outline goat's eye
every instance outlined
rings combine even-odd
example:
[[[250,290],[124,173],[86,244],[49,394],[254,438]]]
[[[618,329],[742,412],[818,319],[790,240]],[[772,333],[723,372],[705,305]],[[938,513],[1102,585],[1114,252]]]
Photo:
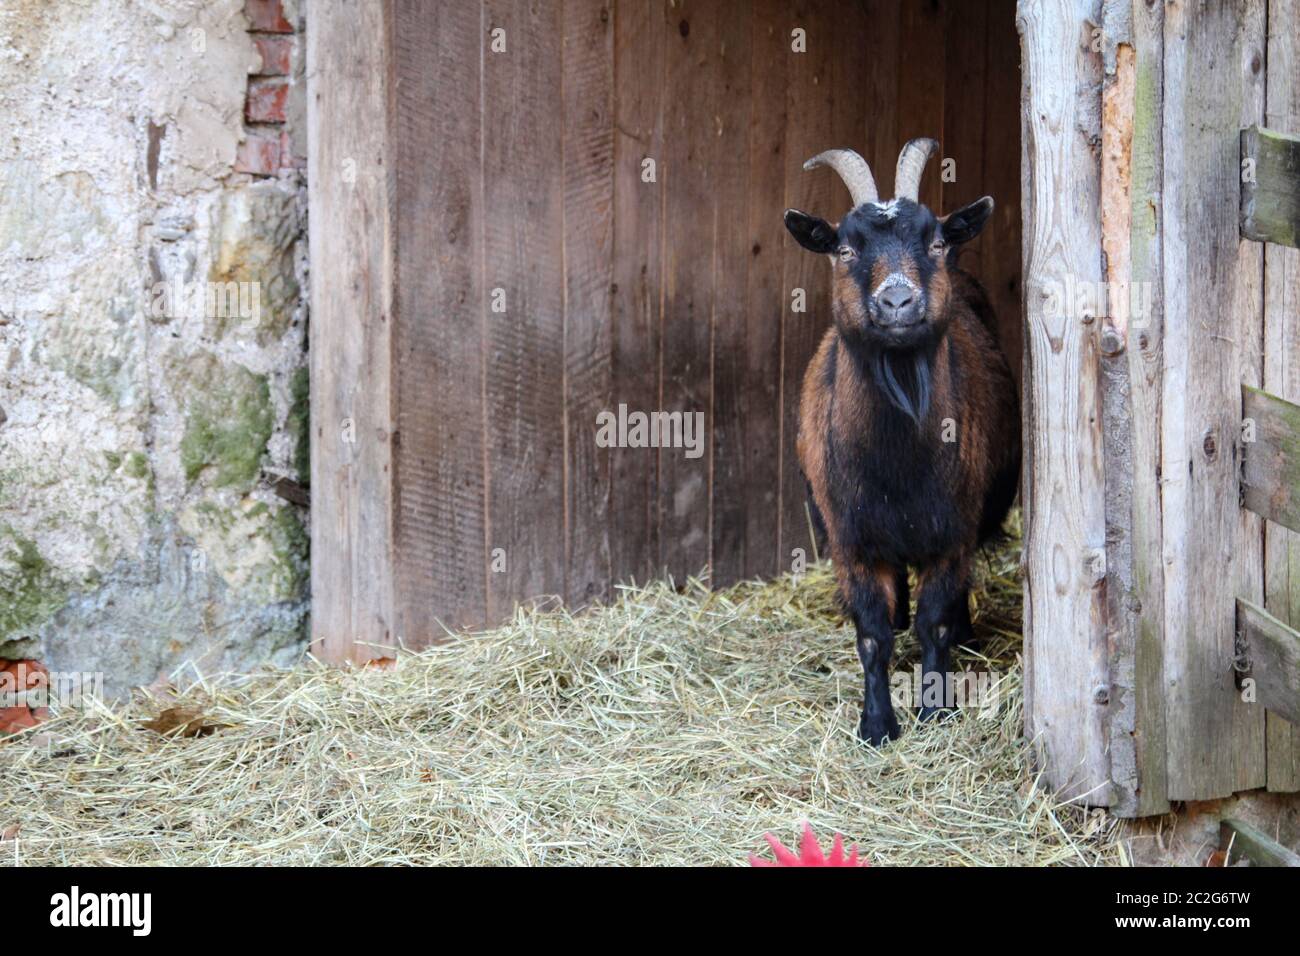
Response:
[[[838,251],[838,257],[840,261],[847,262],[857,258],[857,252],[851,247],[846,245],[840,247]]]

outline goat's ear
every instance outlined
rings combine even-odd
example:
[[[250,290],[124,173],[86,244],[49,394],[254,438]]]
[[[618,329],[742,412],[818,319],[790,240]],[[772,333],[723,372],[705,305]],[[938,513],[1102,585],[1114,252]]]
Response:
[[[985,196],[950,214],[942,220],[943,239],[949,245],[957,245],[974,239],[981,231],[991,214],[995,204],[991,197]]]
[[[823,254],[831,254],[837,247],[837,230],[824,220],[795,209],[787,209],[784,215],[784,222],[790,233],[800,245],[812,252]]]

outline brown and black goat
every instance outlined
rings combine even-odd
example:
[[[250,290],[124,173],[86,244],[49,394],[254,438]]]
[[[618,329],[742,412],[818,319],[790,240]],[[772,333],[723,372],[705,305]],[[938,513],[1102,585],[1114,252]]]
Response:
[[[906,629],[909,617],[908,566],[917,569],[916,633],[922,648],[922,699],[918,714],[923,721],[949,705],[950,648],[972,640],[968,589],[972,561],[980,545],[998,533],[1018,487],[1021,427],[1014,381],[996,340],[993,310],[977,281],[956,265],[959,247],[979,234],[994,206],[987,196],[940,219],[917,200],[920,176],[937,143],[923,138],[907,143],[898,160],[894,200],[881,202],[868,164],[853,150],[828,150],[805,163],[805,170],[824,165],[836,170],[849,187],[854,207],[837,225],[795,209],[785,212],[786,227],[804,248],[830,257],[832,265],[832,324],[804,376],[797,453],[809,487],[814,523],[829,545],[845,610],[853,622],[866,681],[859,737],[877,746],[900,734],[890,698],[889,667],[896,629]]]

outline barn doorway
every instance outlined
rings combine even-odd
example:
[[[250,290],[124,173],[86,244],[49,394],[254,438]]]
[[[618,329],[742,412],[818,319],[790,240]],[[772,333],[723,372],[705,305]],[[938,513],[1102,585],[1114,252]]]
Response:
[[[900,146],[910,138],[930,135],[942,143],[923,180],[921,199],[941,214],[988,193],[997,203],[993,219],[962,261],[985,285],[998,312],[1003,347],[1018,373],[1021,353],[1020,81],[1014,0],[874,0],[864,3],[709,0],[440,4],[398,1],[373,30],[351,26],[319,41],[314,129],[320,171],[380,150],[374,176],[312,179],[329,221],[313,220],[314,257],[323,262],[356,260],[356,231],[375,234],[377,209],[392,240],[364,270],[316,279],[312,341],[315,422],[376,418],[385,441],[367,444],[316,431],[315,511],[339,519],[315,522],[313,623],[319,651],[329,658],[370,657],[385,645],[421,646],[455,629],[501,622],[518,603],[553,594],[574,607],[612,595],[615,581],[670,575],[678,582],[706,570],[716,585],[789,571],[799,549],[812,553],[804,490],[793,450],[800,381],[828,321],[828,271],[786,235],[781,213],[791,205],[838,219],[850,202],[837,176],[802,170],[803,160],[829,147],[852,147],[866,156],[887,192]],[[609,446],[597,439],[597,416],[657,411],[701,417],[702,448]],[[389,86],[360,95],[339,77],[377,70]]]

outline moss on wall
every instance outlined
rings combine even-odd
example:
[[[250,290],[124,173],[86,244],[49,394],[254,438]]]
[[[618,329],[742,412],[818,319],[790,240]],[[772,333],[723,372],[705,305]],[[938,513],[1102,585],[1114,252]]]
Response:
[[[290,381],[290,391],[291,405],[287,419],[286,426],[293,438],[293,448],[294,464],[299,482],[306,487],[310,485],[310,416],[309,393],[309,369],[304,366],[295,371]]]
[[[254,374],[238,364],[223,364],[208,355],[193,362],[185,397],[185,426],[180,448],[181,461],[187,481],[193,482],[208,468],[212,469],[212,484],[217,487],[249,488],[259,475],[262,459],[272,432],[273,417],[267,376]]]
[[[0,645],[10,641],[34,638],[36,629],[53,615],[66,602],[69,591],[67,584],[58,577],[49,563],[40,553],[34,541],[20,535],[9,528],[0,529]]]

